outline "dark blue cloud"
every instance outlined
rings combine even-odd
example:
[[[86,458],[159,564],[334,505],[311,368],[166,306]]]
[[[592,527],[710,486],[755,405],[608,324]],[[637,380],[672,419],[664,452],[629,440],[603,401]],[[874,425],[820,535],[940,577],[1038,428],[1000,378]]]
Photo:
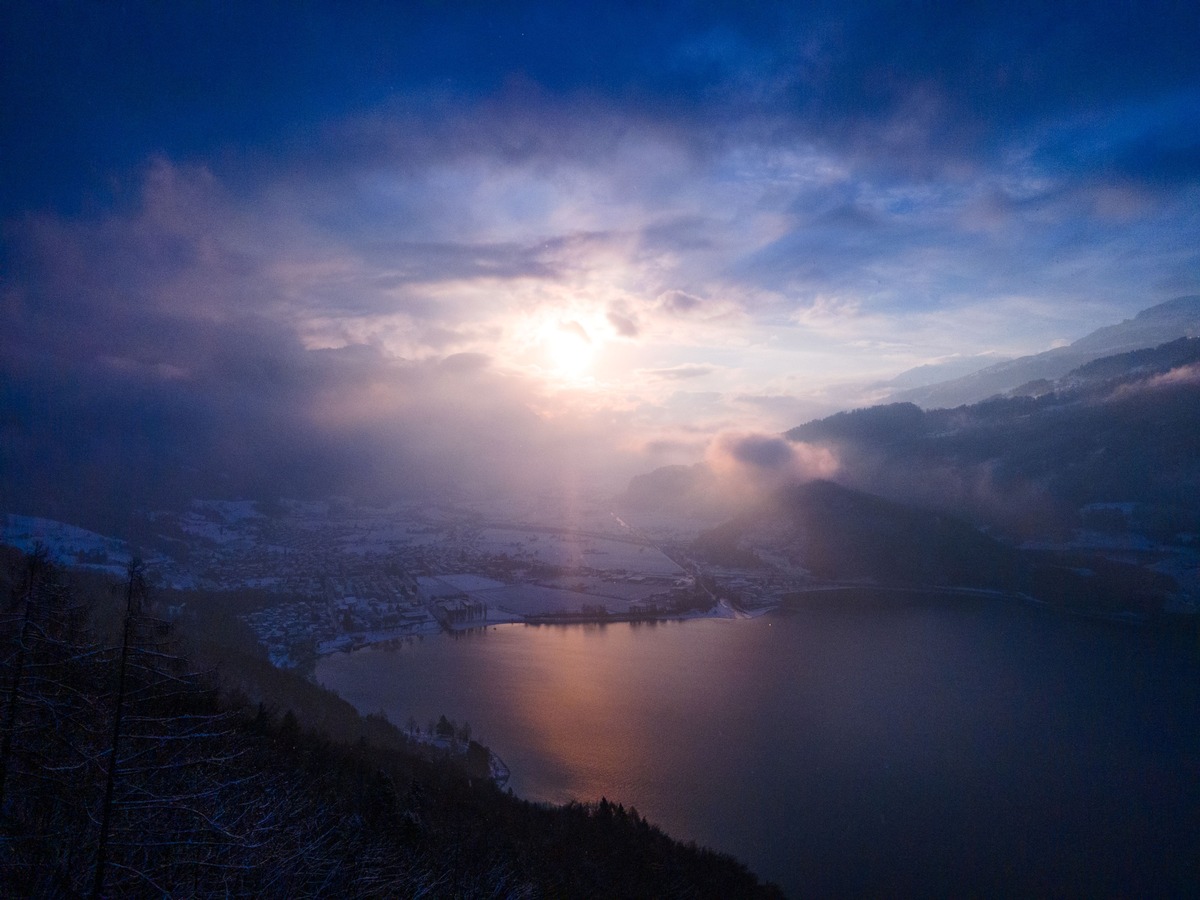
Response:
[[[286,155],[311,143],[328,121],[391,105],[460,111],[526,83],[527,95],[593,102],[650,120],[685,122],[718,133],[734,128],[748,135],[755,119],[773,122],[762,134],[791,135],[856,154],[875,166],[937,172],[945,159],[979,160],[1053,120],[1084,116],[1119,103],[1136,107],[1195,87],[1200,70],[1193,40],[1200,23],[1193,4],[1182,2],[947,4],[895,2],[786,4],[308,3],[175,4],[11,1],[0,12],[0,84],[5,110],[0,132],[6,211],[51,203],[73,209],[87,196],[106,198],[111,178],[158,152],[177,158],[227,158],[249,166],[259,153]],[[1193,171],[1193,151],[1166,146],[1154,168]],[[1143,138],[1164,145],[1155,124]]]
[[[2,135],[6,204],[41,205],[49,201],[74,207],[81,189],[102,190],[108,176],[159,152],[176,157],[243,155],[252,147],[280,148],[310,139],[325,121],[417,96],[468,105],[522,79],[551,94],[583,91],[604,97],[636,98],[643,105],[664,110],[697,103],[712,82],[720,82],[725,68],[701,57],[663,59],[681,39],[725,21],[720,10],[634,4],[618,9],[587,4],[453,3],[246,3],[242,4],[68,3],[15,0],[0,9],[0,84],[5,106]],[[741,23],[754,25],[755,15],[737,14]]]
[[[761,435],[747,435],[728,442],[727,449],[732,457],[743,464],[763,469],[783,469],[791,466],[793,459],[792,449],[783,438]]]

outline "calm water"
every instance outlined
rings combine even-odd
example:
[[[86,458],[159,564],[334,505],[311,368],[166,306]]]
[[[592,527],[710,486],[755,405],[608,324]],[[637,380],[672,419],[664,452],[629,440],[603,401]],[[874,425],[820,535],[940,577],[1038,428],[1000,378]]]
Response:
[[[509,764],[516,794],[549,801],[609,799],[631,805],[673,835],[732,853],[794,895],[835,891],[1037,893],[1194,893],[1200,882],[1200,676],[1195,641],[1166,641],[1134,629],[1060,618],[1018,607],[941,601],[900,606],[785,612],[753,620],[568,627],[505,626],[457,637],[426,637],[393,650],[372,649],[324,658],[316,676],[367,712],[384,711],[398,724],[413,716],[423,725],[440,714],[464,721]]]

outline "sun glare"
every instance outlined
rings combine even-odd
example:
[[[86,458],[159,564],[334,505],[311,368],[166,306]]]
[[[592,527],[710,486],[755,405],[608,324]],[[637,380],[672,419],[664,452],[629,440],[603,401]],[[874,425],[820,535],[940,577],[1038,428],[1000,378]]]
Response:
[[[614,339],[617,333],[603,310],[594,307],[587,302],[568,299],[558,303],[541,303],[532,308],[515,312],[503,325],[503,344],[498,356],[507,365],[541,382],[553,392],[558,388],[593,393],[606,389],[614,353],[623,350]]]
[[[562,323],[547,331],[543,339],[543,348],[549,370],[561,378],[576,379],[583,377],[590,369],[595,353],[594,343],[585,330],[576,322]]]

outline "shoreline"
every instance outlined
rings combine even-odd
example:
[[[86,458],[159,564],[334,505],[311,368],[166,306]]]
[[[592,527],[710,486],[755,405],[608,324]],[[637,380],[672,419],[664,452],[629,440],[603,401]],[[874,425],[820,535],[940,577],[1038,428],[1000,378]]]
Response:
[[[432,619],[418,627],[401,632],[391,631],[356,632],[320,642],[313,650],[313,656],[318,658],[338,653],[348,653],[363,649],[411,639],[442,634],[459,634],[504,625],[566,625],[647,624],[708,618],[717,619],[752,618],[778,608],[778,604],[746,610],[734,608],[722,602],[709,610],[667,615],[645,616],[615,613],[607,616],[567,612],[528,615],[508,614],[489,618],[485,621],[448,628]]]

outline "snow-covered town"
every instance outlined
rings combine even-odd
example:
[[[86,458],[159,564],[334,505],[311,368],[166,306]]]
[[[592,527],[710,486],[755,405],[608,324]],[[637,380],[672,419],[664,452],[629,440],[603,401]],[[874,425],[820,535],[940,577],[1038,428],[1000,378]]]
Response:
[[[244,617],[278,667],[304,667],[321,654],[425,634],[517,622],[548,623],[639,621],[707,615],[736,615],[757,612],[805,580],[802,572],[704,568],[683,552],[684,536],[657,527],[652,538],[608,511],[603,503],[575,511],[571,519],[532,514],[510,522],[478,509],[398,505],[372,509],[346,501],[196,501],[184,513],[158,512],[148,515],[140,547],[52,520],[9,515],[4,518],[3,542],[24,550],[43,543],[61,563],[120,574],[133,554],[143,557],[155,583],[165,588],[211,592],[239,592],[247,598]]]

